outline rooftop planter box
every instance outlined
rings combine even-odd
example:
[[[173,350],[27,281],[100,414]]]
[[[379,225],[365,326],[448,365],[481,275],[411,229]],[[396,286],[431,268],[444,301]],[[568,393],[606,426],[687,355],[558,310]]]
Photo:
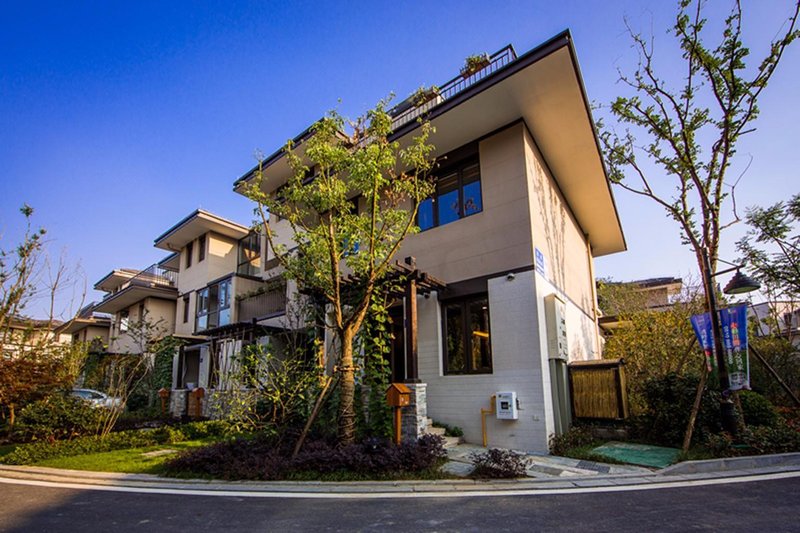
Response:
[[[465,64],[460,71],[461,75],[465,79],[490,65],[491,63],[489,56],[485,54],[474,55],[468,56],[465,60]]]

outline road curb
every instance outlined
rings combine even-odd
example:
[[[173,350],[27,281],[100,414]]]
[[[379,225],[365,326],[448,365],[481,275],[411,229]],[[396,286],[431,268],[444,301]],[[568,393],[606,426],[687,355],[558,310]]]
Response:
[[[382,494],[386,496],[416,493],[436,494],[526,492],[530,493],[608,488],[622,490],[648,485],[652,486],[676,483],[710,482],[720,480],[800,473],[800,453],[684,462],[648,475],[635,474],[596,475],[589,477],[553,478],[549,479],[481,480],[463,479],[439,480],[320,482],[278,481],[274,482],[185,479],[166,478],[145,474],[127,474],[70,470],[45,467],[0,465],[0,478],[21,483],[44,483],[55,486],[62,484],[78,488],[82,486],[89,488],[115,490],[121,488],[148,491],[182,491],[203,493],[250,494],[272,494],[299,497],[306,493],[310,497],[324,495],[359,495]]]

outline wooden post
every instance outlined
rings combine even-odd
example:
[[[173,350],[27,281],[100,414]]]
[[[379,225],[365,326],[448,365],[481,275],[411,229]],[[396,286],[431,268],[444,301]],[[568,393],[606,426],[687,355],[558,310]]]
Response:
[[[393,407],[394,421],[394,441],[395,445],[400,445],[402,436],[402,418],[401,407],[397,406]]]
[[[405,298],[406,302],[405,309],[406,313],[405,320],[407,367],[407,377],[406,382],[411,383],[419,383],[418,368],[417,322],[417,292],[416,281],[417,271],[414,257],[406,257],[405,262],[412,270],[407,281]]]
[[[694,402],[685,434],[682,449],[683,452],[687,452],[690,446],[691,441],[696,420],[701,404],[702,398],[708,375],[707,365],[704,357],[702,368],[702,372],[700,381],[698,385]]]
[[[754,348],[752,344],[749,344],[750,351],[752,352],[781,386],[789,395],[794,401],[796,405],[800,406],[800,400],[794,393],[788,385],[782,380],[778,374],[760,353]]]
[[[167,415],[167,403],[170,397],[170,390],[166,388],[161,388],[158,392],[161,402],[161,411],[162,417]]]

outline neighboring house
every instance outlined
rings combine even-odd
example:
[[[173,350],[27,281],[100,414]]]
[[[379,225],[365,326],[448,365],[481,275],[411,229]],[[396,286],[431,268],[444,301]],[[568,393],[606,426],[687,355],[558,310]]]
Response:
[[[756,318],[758,322],[758,326],[755,331],[758,336],[774,334],[784,336],[788,339],[796,346],[800,346],[800,302],[792,301],[770,301],[750,305],[750,316]]]
[[[129,269],[113,270],[94,285],[94,289],[106,292],[106,296],[93,308],[94,312],[112,315],[108,337],[108,354],[139,354],[147,352],[147,343],[174,333],[176,301],[178,295],[177,282],[177,274],[157,264],[140,271]]]
[[[160,263],[160,267],[173,273],[177,280],[174,335],[185,342],[174,359],[171,408],[175,415],[185,414],[187,391],[202,386],[210,397],[219,388],[225,388],[226,375],[232,364],[231,356],[240,351],[243,343],[253,342],[267,330],[255,324],[283,314],[286,300],[286,287],[282,280],[270,290],[264,284],[261,252],[263,238],[261,234],[251,232],[248,227],[199,209],[186,217],[155,239],[155,247],[174,253]]]
[[[630,290],[633,294],[631,299],[635,301],[635,305],[649,311],[663,311],[671,307],[684,288],[682,278],[661,277],[625,282],[606,282],[607,285],[626,291]],[[599,306],[604,314],[597,321],[604,335],[609,335],[626,323],[618,317],[619,309],[615,309],[615,303],[600,301]]]
[[[26,317],[10,317],[7,326],[0,335],[0,346],[2,350],[2,356],[12,358],[33,352],[42,347],[66,345],[70,343],[70,337],[59,330],[62,322],[57,320],[43,319],[34,319]]]
[[[395,130],[390,139],[406,143],[419,127],[416,117],[423,113],[437,130],[431,139],[440,162],[435,195],[420,206],[418,223],[422,231],[406,240],[397,258],[416,257],[413,268],[442,282],[416,286],[405,299],[391,310],[395,338],[392,357],[393,379],[405,381],[415,395],[409,416],[417,434],[425,429],[425,416],[463,428],[467,442],[481,443],[481,410],[490,408],[492,396],[509,392],[497,406],[508,410],[503,421],[493,414],[487,424],[489,445],[546,453],[548,436],[568,427],[570,398],[566,380],[566,362],[600,358],[593,259],[627,249],[602,159],[570,34],[566,31],[518,58],[510,45],[492,56],[489,65],[477,72],[442,83],[438,98],[417,108],[404,102],[393,110]],[[263,162],[270,194],[286,181],[291,171],[280,148]],[[292,238],[285,220],[275,224],[283,243]],[[255,169],[242,176],[233,186],[239,193],[254,176]],[[301,155],[308,129],[294,140]],[[264,250],[265,261],[275,261],[271,250]]]
[[[57,330],[60,334],[68,335],[73,344],[82,343],[88,345],[89,353],[103,353],[107,351],[109,342],[109,337],[112,321],[112,315],[105,313],[100,313],[95,310],[97,304],[94,302],[83,307],[78,313],[76,317],[60,326]]]

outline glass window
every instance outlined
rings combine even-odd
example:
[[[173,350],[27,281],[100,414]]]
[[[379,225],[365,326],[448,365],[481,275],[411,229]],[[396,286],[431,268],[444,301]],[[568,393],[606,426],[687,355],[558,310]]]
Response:
[[[198,240],[198,262],[202,262],[205,258],[206,252],[206,235],[202,235]]]
[[[443,311],[445,331],[443,336],[445,344],[444,351],[445,360],[444,369],[444,374],[469,374],[492,373],[492,361],[490,337],[489,310],[488,297],[484,294],[463,299],[456,302],[445,303]]]
[[[197,303],[196,326],[195,331],[197,332],[230,324],[231,320],[230,301],[231,303],[231,280],[227,279],[205,288],[197,292]]]
[[[482,203],[480,173],[480,164],[474,157],[468,160],[443,171],[437,181],[436,191],[432,197],[421,202],[418,210],[417,223],[422,231],[438,226],[447,224],[482,211]]]
[[[193,241],[188,243],[185,249],[185,267],[187,268],[191,267],[192,262],[193,250]]]
[[[261,254],[261,235],[258,233],[251,233],[239,241],[238,262],[237,272],[244,275],[257,276],[262,272],[260,266]]]
[[[129,327],[129,311],[127,310],[120,311],[119,330],[120,332],[124,332],[128,331]]]

